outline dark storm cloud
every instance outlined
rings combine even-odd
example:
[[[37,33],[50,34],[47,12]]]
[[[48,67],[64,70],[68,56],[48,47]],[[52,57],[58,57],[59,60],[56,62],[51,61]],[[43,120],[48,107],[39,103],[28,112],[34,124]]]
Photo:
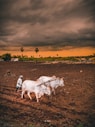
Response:
[[[32,10],[35,10],[44,8],[45,5],[43,0],[30,0],[30,2]]]
[[[94,21],[95,21],[95,0],[89,0],[87,1],[85,0],[83,1],[86,6],[87,9],[90,15],[88,16],[91,16]]]
[[[74,47],[84,46],[82,47],[88,46],[95,47],[95,1],[93,0],[87,0],[89,1],[83,0],[77,0],[79,1],[73,0],[50,0],[52,1],[46,0],[29,0],[25,1],[21,0],[0,0],[0,26],[1,24],[0,33],[0,48],[2,49],[3,46],[7,47],[8,43],[11,47],[12,46],[14,42],[19,46],[21,45],[26,46],[38,46],[36,47],[43,46],[51,46],[56,49],[58,48],[59,49],[64,47],[65,46],[76,46]]]

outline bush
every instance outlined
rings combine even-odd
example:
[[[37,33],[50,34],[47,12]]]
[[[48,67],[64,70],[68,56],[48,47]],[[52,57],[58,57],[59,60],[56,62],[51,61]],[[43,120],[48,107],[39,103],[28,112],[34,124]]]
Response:
[[[4,61],[10,61],[11,59],[11,54],[7,53],[2,55],[2,59],[4,59]]]

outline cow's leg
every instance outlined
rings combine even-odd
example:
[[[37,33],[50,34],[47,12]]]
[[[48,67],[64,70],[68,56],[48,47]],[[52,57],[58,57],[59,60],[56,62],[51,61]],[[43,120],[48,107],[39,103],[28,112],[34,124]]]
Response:
[[[54,93],[55,96],[55,90],[56,89],[52,88],[52,92]]]
[[[36,99],[38,103],[39,101],[39,94],[38,93],[34,94],[36,95]]]
[[[25,92],[26,91],[22,91],[21,96],[22,99],[23,97],[23,96]]]
[[[29,91],[27,94],[30,99],[31,100],[32,100],[32,96],[31,98],[30,93]]]

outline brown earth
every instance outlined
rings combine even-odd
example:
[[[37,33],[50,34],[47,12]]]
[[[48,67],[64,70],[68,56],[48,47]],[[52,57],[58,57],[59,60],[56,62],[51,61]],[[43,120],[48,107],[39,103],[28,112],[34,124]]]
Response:
[[[95,64],[64,64],[60,63],[52,64],[35,63],[29,62],[0,62],[0,127],[95,127]],[[64,87],[60,87],[56,89],[56,95],[46,96],[44,96],[41,98],[39,103],[37,103],[34,94],[30,94],[33,98],[33,100],[29,100],[29,99],[26,93],[25,95],[25,99],[21,99],[21,91],[17,92],[15,90],[16,82],[20,74],[24,75],[24,80],[27,79],[35,80],[40,77],[39,76],[43,75],[47,75],[50,76],[55,75],[58,77],[64,77],[65,86]]]

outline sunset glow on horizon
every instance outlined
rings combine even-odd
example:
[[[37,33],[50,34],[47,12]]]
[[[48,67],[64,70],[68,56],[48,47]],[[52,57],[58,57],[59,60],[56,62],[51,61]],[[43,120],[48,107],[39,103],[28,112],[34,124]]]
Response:
[[[35,57],[62,57],[77,56],[87,56],[95,54],[95,48],[90,48],[87,47],[83,48],[78,48],[70,49],[66,49],[59,51],[40,51],[40,48],[38,53],[34,52],[36,51],[25,51],[21,52],[20,50],[18,51],[0,51],[0,55],[2,55],[8,53],[10,53],[13,57],[14,55],[19,56],[20,55],[21,57],[22,53],[24,57],[25,56],[32,57],[30,56]]]

